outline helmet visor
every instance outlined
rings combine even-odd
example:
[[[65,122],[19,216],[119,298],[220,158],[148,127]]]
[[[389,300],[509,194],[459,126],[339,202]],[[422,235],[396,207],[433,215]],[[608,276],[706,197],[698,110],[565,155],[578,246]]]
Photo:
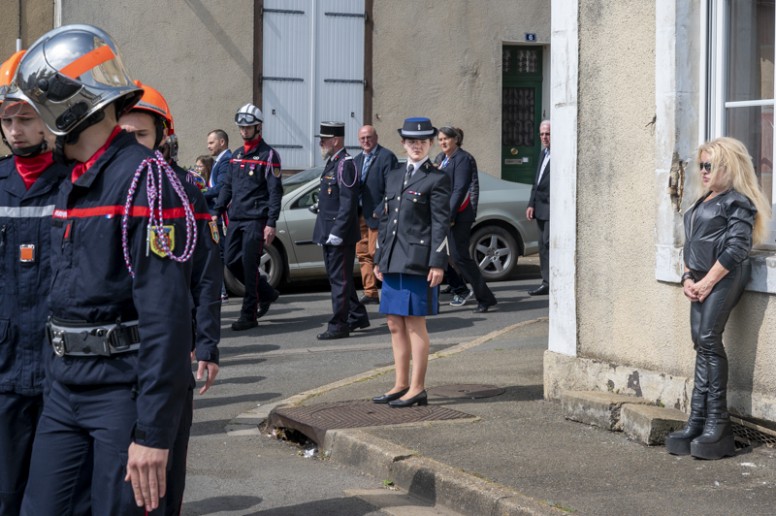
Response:
[[[247,126],[258,125],[262,121],[254,115],[250,113],[236,113],[235,118],[235,123],[240,126]]]

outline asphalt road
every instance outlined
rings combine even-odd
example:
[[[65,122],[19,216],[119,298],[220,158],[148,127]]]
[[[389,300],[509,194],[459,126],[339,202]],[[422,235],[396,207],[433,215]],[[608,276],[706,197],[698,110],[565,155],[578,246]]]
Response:
[[[441,509],[429,508],[410,500],[394,500],[404,495],[387,491],[381,479],[376,479],[318,457],[305,458],[303,449],[296,445],[257,433],[254,425],[235,425],[235,418],[250,411],[267,409],[290,396],[391,363],[390,338],[384,317],[379,314],[375,305],[368,306],[372,324],[370,328],[353,333],[349,339],[319,342],[315,335],[323,331],[332,309],[326,283],[286,288],[257,328],[244,332],[231,332],[230,325],[238,316],[240,299],[231,299],[222,309],[221,371],[214,387],[204,395],[195,394],[195,411],[189,451],[187,487],[183,515],[325,515],[450,514]],[[490,285],[500,303],[488,314],[474,314],[475,302],[456,308],[447,305],[451,297],[442,295],[442,314],[428,319],[432,352],[473,339],[516,322],[547,315],[548,298],[531,298],[525,293],[539,282],[536,260],[527,259],[520,265],[516,280]],[[392,505],[401,507],[400,512],[393,512]]]

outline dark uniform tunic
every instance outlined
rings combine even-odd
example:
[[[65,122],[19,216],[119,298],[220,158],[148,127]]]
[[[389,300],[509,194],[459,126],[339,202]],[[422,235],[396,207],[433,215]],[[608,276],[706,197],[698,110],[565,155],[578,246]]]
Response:
[[[387,177],[386,192],[383,204],[375,261],[383,275],[416,275],[425,280],[431,267],[445,269],[448,261],[448,234],[450,215],[449,203],[451,191],[449,177],[426,160],[404,186],[405,167],[400,167],[390,172]],[[437,312],[436,302],[420,303],[420,307],[426,309],[429,313],[416,313],[411,304],[411,297],[402,297],[401,307],[394,303],[398,296],[384,297],[387,293],[384,287],[380,310],[384,313],[399,315],[429,315]],[[421,298],[436,299],[435,294],[438,288],[430,289],[426,282],[422,294],[413,289]],[[388,277],[387,282],[393,284]]]
[[[323,247],[324,260],[332,291],[332,307],[333,315],[328,324],[328,332],[341,333],[349,331],[349,327],[364,326],[368,321],[368,314],[363,304],[359,302],[353,279],[353,271],[355,256],[355,247],[361,236],[358,218],[358,204],[360,188],[359,178],[352,159],[345,150],[341,150],[327,161],[321,176],[317,216],[313,234],[313,241]],[[343,241],[337,245],[327,244],[330,234],[337,237]]]
[[[50,265],[51,219],[59,184],[68,170],[60,165],[53,165],[44,170],[28,190],[16,168],[15,157],[0,158],[0,514],[17,514],[27,480],[33,438],[42,406],[42,397],[44,376],[45,324],[48,313],[47,298],[51,277]]]
[[[228,209],[229,224],[225,249],[225,263],[230,272],[245,285],[245,292],[240,319],[255,320],[259,302],[274,301],[275,291],[260,275],[258,268],[264,242],[264,226],[276,227],[280,212],[283,192],[281,178],[281,160],[277,152],[262,139],[251,149],[240,148],[233,153],[229,167],[223,179],[223,185],[213,211],[221,216]]]
[[[34,446],[31,468],[31,481],[25,494],[23,514],[67,514],[79,489],[79,478],[90,465],[95,483],[91,502],[93,514],[134,514],[141,511],[135,506],[131,486],[124,481],[129,443],[172,450],[191,381],[190,353],[192,342],[192,260],[180,262],[155,254],[148,240],[149,201],[146,185],[147,173],[142,173],[128,220],[128,244],[126,252],[134,270],[134,278],[129,274],[122,242],[122,216],[133,178],[141,162],[153,154],[122,130],[89,169],[75,183],[63,182],[53,216],[51,308],[52,319],[64,325],[97,324],[138,321],[139,350],[102,356],[51,356],[48,378],[50,382]],[[180,256],[185,246],[186,224],[182,202],[166,177],[160,190],[163,202],[164,225],[174,227],[173,254]],[[197,220],[209,221],[210,215],[205,211],[196,213]],[[215,245],[199,235],[197,246]],[[195,248],[194,257],[203,251]]]

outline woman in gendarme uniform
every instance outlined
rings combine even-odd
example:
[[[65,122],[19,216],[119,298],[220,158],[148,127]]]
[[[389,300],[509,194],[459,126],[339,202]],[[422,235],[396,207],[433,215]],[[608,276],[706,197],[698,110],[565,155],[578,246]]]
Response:
[[[685,215],[684,273],[681,280],[685,296],[691,301],[690,324],[693,343],[696,351],[696,362],[690,415],[685,428],[667,435],[666,446],[669,453],[705,459],[718,459],[735,454],[735,444],[727,407],[728,359],[721,339],[728,317],[740,298],[751,274],[750,254],[753,242],[762,242],[767,234],[770,215],[770,204],[760,190],[749,153],[741,142],[724,136],[701,145],[697,154],[704,193]]]
[[[429,152],[437,130],[428,118],[408,118],[398,131],[408,157],[407,164],[388,173],[382,209],[374,270],[376,277],[383,282],[381,296],[380,311],[386,314],[391,337],[396,371],[395,384],[387,393],[373,398],[374,403],[388,404],[392,407],[408,407],[415,404],[426,405],[425,376],[428,362],[429,342],[425,317],[438,314],[438,286],[441,282],[448,259],[448,247],[450,183],[448,176],[434,167],[429,159]],[[412,374],[410,378],[410,357],[412,362]]]

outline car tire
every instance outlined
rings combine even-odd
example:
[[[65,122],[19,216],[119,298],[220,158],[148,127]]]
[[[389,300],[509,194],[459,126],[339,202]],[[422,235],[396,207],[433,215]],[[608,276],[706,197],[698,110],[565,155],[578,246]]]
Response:
[[[499,281],[509,279],[515,270],[518,262],[519,248],[515,239],[509,231],[497,225],[485,225],[477,228],[472,235],[470,246],[470,255],[478,265],[485,281]]]
[[[272,245],[265,246],[260,261],[260,267],[262,275],[266,276],[269,283],[273,288],[277,288],[282,282],[285,270],[285,265],[282,254],[276,247]],[[227,289],[233,296],[242,297],[245,293],[245,289],[243,284],[224,266],[224,281]]]

